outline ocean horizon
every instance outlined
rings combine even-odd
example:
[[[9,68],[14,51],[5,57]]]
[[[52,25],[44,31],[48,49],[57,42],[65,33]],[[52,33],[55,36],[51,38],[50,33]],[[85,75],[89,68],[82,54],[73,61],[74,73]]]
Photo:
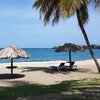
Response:
[[[34,62],[49,61],[56,61],[61,60],[68,61],[69,57],[68,52],[55,52],[55,50],[51,48],[21,48],[24,50],[29,53],[30,57],[29,59],[24,59],[20,58],[18,59],[14,59],[14,62]],[[92,58],[88,50],[86,50],[83,52],[79,51],[70,53],[72,54],[72,60],[74,61],[85,60],[92,59]],[[100,50],[98,49],[93,49],[94,53],[96,57],[96,58],[100,58]],[[10,62],[10,59],[0,59],[0,63],[3,63]]]

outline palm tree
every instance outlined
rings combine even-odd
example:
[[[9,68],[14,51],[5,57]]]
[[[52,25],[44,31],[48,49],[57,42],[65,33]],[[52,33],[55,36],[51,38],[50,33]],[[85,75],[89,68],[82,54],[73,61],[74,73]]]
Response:
[[[38,8],[40,12],[40,16],[43,15],[44,19],[44,24],[48,24],[47,23],[52,21],[52,24],[54,24],[58,22],[59,22],[59,21],[61,17],[64,18],[69,18],[71,16],[76,15],[78,22],[79,26],[81,30],[87,45],[90,53],[95,62],[96,65],[99,73],[100,73],[100,66],[90,46],[90,43],[84,27],[84,25],[88,22],[89,18],[88,15],[89,17],[88,12],[88,5],[90,1],[94,1],[96,5],[97,5],[100,0],[36,0],[34,4],[33,3],[33,8],[34,6],[37,10]]]

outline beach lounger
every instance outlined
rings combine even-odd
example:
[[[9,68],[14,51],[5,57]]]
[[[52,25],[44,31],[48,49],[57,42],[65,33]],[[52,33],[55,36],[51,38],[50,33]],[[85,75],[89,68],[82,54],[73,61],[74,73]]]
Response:
[[[77,65],[75,65],[75,62],[71,62],[71,69],[77,69]]]
[[[76,66],[74,61],[71,62],[71,69],[77,69],[77,64]],[[67,69],[69,67],[70,70],[70,65],[68,67],[67,65]],[[69,63],[70,64],[70,62],[66,62]]]
[[[50,69],[53,70],[60,70],[64,69],[65,65],[64,67],[65,63],[59,63],[61,64],[57,67],[58,66],[50,66]]]
[[[75,63],[73,60],[71,63],[71,64],[72,67]],[[68,62],[65,63],[69,63],[70,64],[69,60]]]
[[[73,65],[72,68],[73,69],[77,69],[77,65]]]

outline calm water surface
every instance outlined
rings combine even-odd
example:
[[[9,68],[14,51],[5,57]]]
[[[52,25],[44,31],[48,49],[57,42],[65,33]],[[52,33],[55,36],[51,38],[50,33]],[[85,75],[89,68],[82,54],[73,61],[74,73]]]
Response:
[[[55,49],[47,48],[24,48],[24,50],[30,54],[30,58],[28,59],[14,59],[15,62],[32,62],[45,61],[49,61],[64,60],[68,60],[68,56],[69,58],[68,53],[69,52],[62,52],[58,53],[53,50]],[[81,60],[92,59],[90,55],[88,50],[84,51],[86,52],[81,52],[79,51],[74,53],[73,51],[72,53],[72,60]],[[100,50],[93,50],[97,58],[100,58]],[[2,63],[4,62],[8,62],[11,60],[9,59],[0,59],[1,64]]]

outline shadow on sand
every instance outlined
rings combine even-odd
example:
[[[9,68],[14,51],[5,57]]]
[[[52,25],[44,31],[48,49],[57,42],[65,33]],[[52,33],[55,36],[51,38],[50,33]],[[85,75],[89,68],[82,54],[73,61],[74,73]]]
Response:
[[[44,71],[43,72],[51,74],[62,73],[64,74],[65,73],[67,74],[72,71],[62,70],[64,71],[52,70],[47,67],[48,68],[44,67],[26,67],[22,69],[21,73],[28,72],[40,71]]]
[[[12,79],[21,78],[25,76],[24,74],[11,74],[13,75],[9,74],[0,74],[0,79]]]
[[[31,72],[32,70],[32,72],[37,71],[42,71],[46,73],[54,74],[59,73],[67,74],[71,72],[80,72],[78,73],[82,72],[80,73],[86,73],[91,72],[91,69],[84,68],[80,68],[71,70],[67,69],[69,70],[58,70],[60,71],[56,70],[52,70],[48,68],[50,67],[26,67],[24,68],[20,68],[22,69],[21,73],[27,72]]]

